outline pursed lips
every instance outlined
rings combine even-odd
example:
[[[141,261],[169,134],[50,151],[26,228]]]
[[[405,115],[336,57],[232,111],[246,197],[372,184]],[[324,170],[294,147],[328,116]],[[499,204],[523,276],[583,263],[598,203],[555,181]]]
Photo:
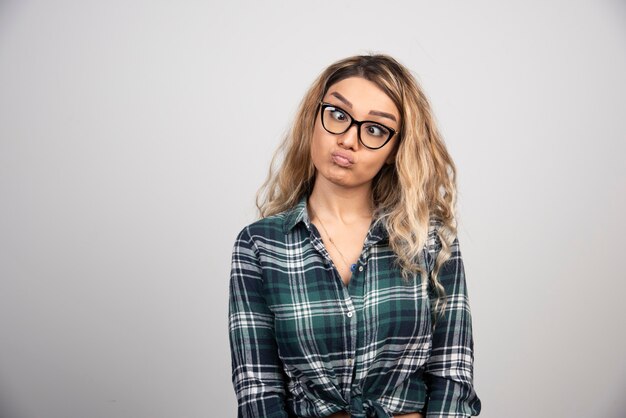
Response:
[[[335,163],[341,166],[342,166],[346,167],[351,165],[354,164],[354,159],[348,154],[340,152],[333,152],[332,154],[332,158]]]

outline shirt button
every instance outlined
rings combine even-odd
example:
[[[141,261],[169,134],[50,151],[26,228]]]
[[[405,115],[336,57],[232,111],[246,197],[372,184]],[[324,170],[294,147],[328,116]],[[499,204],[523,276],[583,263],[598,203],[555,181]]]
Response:
[[[351,358],[347,360],[348,365],[350,365],[350,367],[353,363],[353,359]]]
[[[347,314],[348,317],[352,317],[353,314],[350,310]]]
[[[361,272],[363,271],[363,266],[359,266],[358,270]]]

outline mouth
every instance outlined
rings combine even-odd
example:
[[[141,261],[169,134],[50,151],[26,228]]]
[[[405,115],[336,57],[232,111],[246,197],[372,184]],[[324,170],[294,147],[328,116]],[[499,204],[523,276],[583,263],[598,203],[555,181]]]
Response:
[[[343,167],[348,167],[353,165],[354,163],[347,158],[341,155],[337,154],[332,154],[332,158],[335,163],[336,164]]]

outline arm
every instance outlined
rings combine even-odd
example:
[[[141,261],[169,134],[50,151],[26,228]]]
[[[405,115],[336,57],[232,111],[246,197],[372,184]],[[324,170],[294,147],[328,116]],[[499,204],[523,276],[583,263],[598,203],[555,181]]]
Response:
[[[278,353],[274,332],[274,322],[273,313],[269,310],[262,293],[263,279],[257,249],[252,241],[247,227],[238,234],[233,250],[229,290],[229,335],[232,365],[232,380],[238,403],[238,418],[287,418],[284,406],[284,397],[285,393],[282,366]]]
[[[481,402],[476,393],[473,386],[473,341],[471,316],[466,285],[464,267],[457,237],[451,247],[451,256],[440,268],[439,279],[444,287],[447,295],[447,305],[445,311],[445,317],[438,317],[433,333],[432,350],[431,355],[426,365],[425,376],[429,394],[426,418],[461,418],[478,415],[481,409]]]

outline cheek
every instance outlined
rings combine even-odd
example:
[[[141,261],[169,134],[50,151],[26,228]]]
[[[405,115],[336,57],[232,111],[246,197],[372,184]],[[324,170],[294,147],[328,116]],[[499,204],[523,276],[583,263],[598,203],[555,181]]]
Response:
[[[387,157],[387,153],[383,153],[379,151],[373,151],[368,152],[367,159],[363,159],[364,164],[368,169],[368,171],[372,171],[376,174],[384,164],[385,160]]]
[[[311,157],[314,163],[317,163],[324,159],[324,155],[328,152],[327,147],[328,147],[327,142],[324,137],[320,133],[316,131],[311,139],[311,143],[310,150]]]

